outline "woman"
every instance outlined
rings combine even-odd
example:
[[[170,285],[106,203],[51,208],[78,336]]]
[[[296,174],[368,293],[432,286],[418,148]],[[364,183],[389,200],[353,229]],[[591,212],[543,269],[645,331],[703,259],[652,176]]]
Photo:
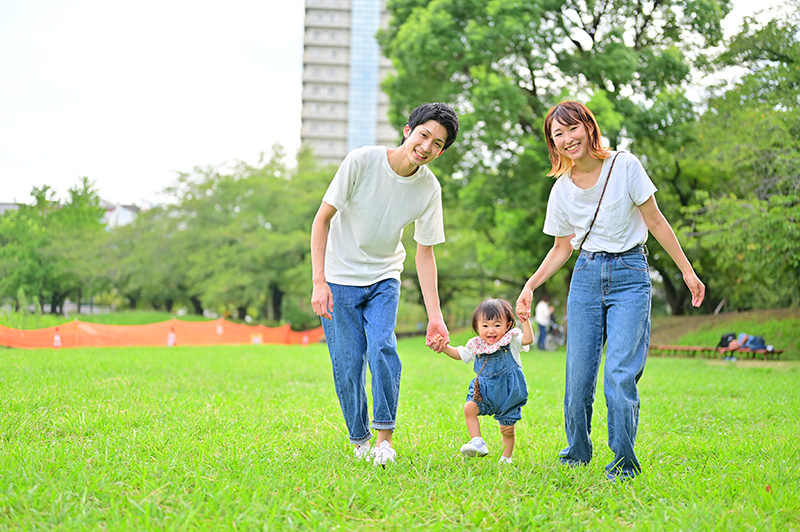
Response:
[[[565,401],[565,430],[569,446],[559,453],[561,462],[568,465],[587,464],[592,458],[591,428],[592,406],[603,347],[607,342],[604,385],[608,414],[609,446],[616,456],[606,469],[609,480],[633,477],[642,470],[634,451],[640,403],[637,384],[643,372],[649,344],[651,289],[645,242],[650,231],[679,268],[692,295],[692,305],[696,307],[702,303],[705,289],[685,255],[670,225],[658,208],[654,197],[655,187],[637,158],[625,152],[613,152],[602,148],[600,130],[591,111],[579,102],[567,101],[553,107],[546,116],[544,128],[552,164],[550,175],[559,177],[551,189],[543,232],[555,237],[554,245],[536,271],[526,283],[517,301],[516,311],[521,320],[529,317],[533,293],[568,260],[574,249],[580,249],[570,285],[567,314],[568,326]]]

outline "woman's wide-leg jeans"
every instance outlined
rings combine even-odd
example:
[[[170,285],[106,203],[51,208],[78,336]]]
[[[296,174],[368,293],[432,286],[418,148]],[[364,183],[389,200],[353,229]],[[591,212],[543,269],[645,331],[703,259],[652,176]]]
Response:
[[[400,292],[400,282],[394,279],[387,279],[369,286],[348,286],[329,283],[333,296],[332,320],[321,318],[331,358],[335,387],[351,442],[355,444],[363,443],[371,439],[366,388],[366,369],[368,364],[371,373],[373,408],[373,421],[371,427],[378,430],[395,429],[402,364],[397,352],[395,331]]]
[[[617,254],[613,253],[582,251],[576,263],[571,282],[568,300],[568,326],[565,399],[565,425],[568,447],[560,452],[561,462],[568,464],[588,463],[592,459],[591,424],[596,385],[603,347],[607,343],[604,377],[604,389],[608,411],[608,442],[615,458],[606,468],[609,478],[634,476],[642,470],[634,452],[640,404],[637,384],[643,372],[649,345],[650,325],[651,285],[644,246],[638,246],[629,251]]]

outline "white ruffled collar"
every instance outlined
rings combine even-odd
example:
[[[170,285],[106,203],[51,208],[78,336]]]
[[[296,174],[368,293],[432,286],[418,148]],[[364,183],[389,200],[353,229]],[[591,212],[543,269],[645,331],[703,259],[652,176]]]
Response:
[[[474,337],[467,342],[465,347],[475,354],[490,354],[496,352],[502,347],[507,346],[511,341],[514,336],[521,335],[522,331],[517,327],[511,329],[499,340],[493,344],[489,344],[483,340],[480,336]]]

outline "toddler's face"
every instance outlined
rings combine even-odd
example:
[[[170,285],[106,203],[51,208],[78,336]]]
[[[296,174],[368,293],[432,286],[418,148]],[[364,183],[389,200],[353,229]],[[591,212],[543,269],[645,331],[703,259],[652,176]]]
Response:
[[[511,325],[510,323],[499,319],[490,320],[484,319],[479,319],[477,322],[477,326],[479,337],[489,344],[492,344],[500,340],[505,333],[510,329]]]

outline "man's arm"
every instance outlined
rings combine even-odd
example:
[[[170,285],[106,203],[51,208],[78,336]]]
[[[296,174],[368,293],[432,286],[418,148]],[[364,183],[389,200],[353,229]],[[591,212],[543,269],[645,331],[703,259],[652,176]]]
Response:
[[[314,311],[317,315],[332,320],[333,301],[332,294],[325,277],[325,258],[330,222],[337,209],[323,201],[312,223],[311,239],[312,278],[313,288],[311,303]]]
[[[419,281],[428,319],[428,324],[426,336],[426,344],[436,351],[440,353],[449,342],[449,333],[443,319],[438,292],[438,276],[435,258],[432,246],[425,246],[418,243],[415,260]],[[437,333],[441,337],[440,341],[435,341]]]

